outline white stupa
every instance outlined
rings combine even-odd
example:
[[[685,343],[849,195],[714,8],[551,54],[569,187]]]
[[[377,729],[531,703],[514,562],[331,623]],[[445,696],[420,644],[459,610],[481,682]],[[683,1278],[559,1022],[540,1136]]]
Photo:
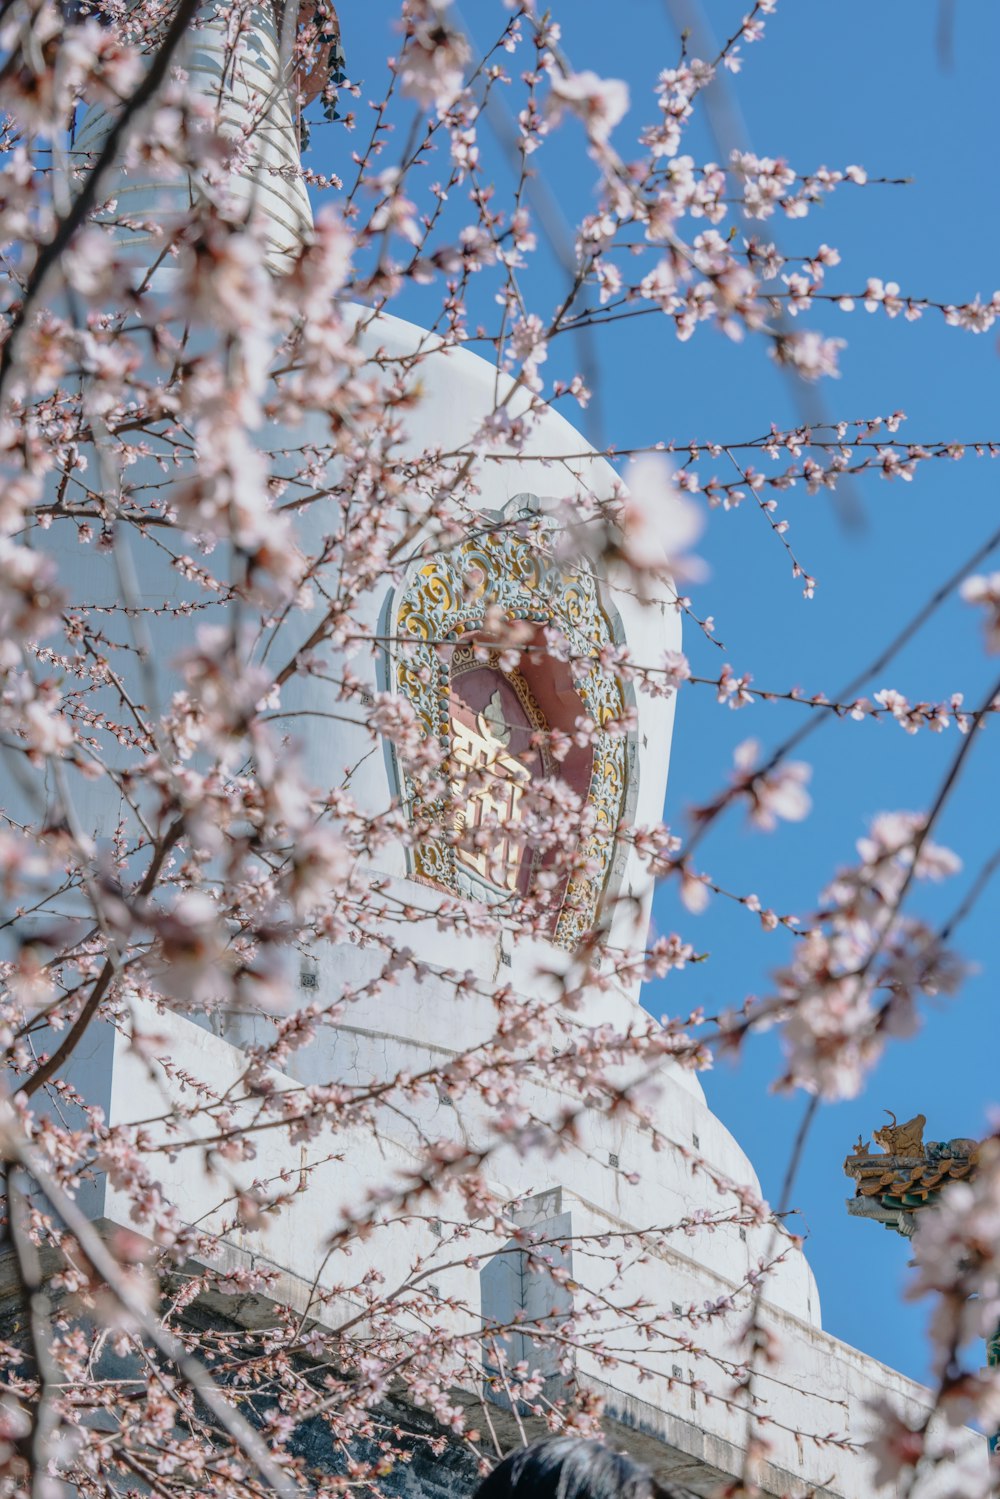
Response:
[[[382,954],[347,941],[317,949],[301,960],[301,1002],[330,1003],[345,987],[360,994],[336,1027],[324,1029],[270,1078],[275,1090],[418,1074],[493,1034],[497,1020],[490,992],[504,982],[523,995],[544,992],[542,973],[566,968],[568,950],[557,929],[552,940],[440,934],[434,910],[452,892],[481,900],[498,882],[489,865],[450,869],[442,886],[402,843],[373,860],[394,934],[423,966],[423,978],[365,998],[365,986],[382,968]],[[663,1234],[655,1250],[623,1271],[608,1294],[620,1305],[645,1297],[691,1344],[646,1348],[630,1323],[616,1341],[633,1345],[613,1368],[586,1354],[577,1357],[576,1378],[602,1398],[610,1438],[701,1494],[742,1471],[747,1425],[725,1368],[749,1305],[748,1279],[761,1259],[790,1246],[777,1229],[729,1222],[711,1232]],[[487,1165],[491,1184],[511,1204],[513,1220],[568,1243],[724,1213],[737,1200],[724,1183],[758,1187],[751,1163],[708,1105],[695,1075],[665,1061],[658,1074],[656,1129],[674,1147],[655,1152],[648,1131],[595,1113],[584,1117],[577,1148],[553,1157],[502,1150]],[[913,1417],[926,1408],[926,1391],[823,1331],[817,1287],[804,1254],[793,1248],[767,1277],[763,1317],[782,1347],[780,1366],[762,1372],[754,1390],[770,1420],[770,1450],[755,1469],[764,1494],[868,1499],[876,1492],[864,1443],[871,1430],[870,1402],[888,1396]],[[331,1292],[342,1272],[328,1256],[330,1232],[363,1207],[369,1187],[408,1169],[420,1132],[474,1142],[492,1128],[484,1110],[455,1108],[434,1094],[375,1141],[367,1131],[291,1144],[284,1130],[261,1134],[256,1161],[226,1169],[246,1182],[308,1170],[310,1183],[266,1228],[228,1230],[221,1251],[229,1268],[265,1263],[275,1271],[272,1296],[332,1329],[357,1308]],[[91,1029],[69,1073],[77,1089],[117,1124],[156,1115],[151,1096],[172,1097],[183,1074],[240,1097],[248,1046],[268,1039],[271,1025],[261,1015],[230,1013],[212,1022],[135,1007],[134,1031],[157,1038],[155,1057],[130,1045],[127,1027]],[[278,272],[311,225],[287,91],[275,87],[278,54],[270,12],[262,9],[223,90],[223,114],[235,132],[260,119],[240,182],[232,186],[265,222],[272,267]],[[364,760],[351,782],[353,794],[374,813],[405,788],[391,753],[371,754],[367,726],[344,723],[333,685],[308,676],[291,683],[281,703],[314,785],[332,784],[344,767]],[[617,476],[598,454],[554,471],[538,459],[587,451],[587,444],[562,416],[551,410],[534,427],[522,457],[482,465],[482,512],[530,523],[573,486],[608,496]],[[587,797],[628,824],[656,824],[663,814],[674,702],[634,691],[635,730],[615,742],[603,780],[590,769]],[[413,448],[466,446],[496,402],[496,369],[468,351],[449,351],[420,362],[420,399],[407,417]],[[641,661],[679,644],[679,616],[665,597],[642,600],[581,570],[574,619],[587,640],[626,643]],[[505,1322],[518,1306],[536,1316],[539,1281],[513,1272],[511,1259],[449,1271],[447,1291],[488,1321]],[[389,583],[360,602],[358,618],[391,637],[418,608],[439,610],[436,627],[454,627],[422,556],[398,588]],[[184,1221],[209,1229],[223,1220],[218,1180],[191,1166],[197,1152],[157,1155],[154,1172]],[[610,910],[608,952],[629,945],[634,910],[611,897],[631,892],[648,921],[652,891],[646,871],[626,848],[612,853],[592,898]],[[516,542],[508,531],[482,564],[509,593],[509,613],[537,620],[567,618],[559,588],[517,581]],[[377,363],[429,346],[424,329],[358,308],[361,348]],[[390,1284],[405,1274],[415,1248],[412,1224],[381,1229],[354,1249],[353,1278],[368,1257]],[[122,177],[117,212],[153,222],[184,204],[189,187]],[[566,1318],[615,1279],[609,1261],[570,1248],[574,1270],[552,1315]],[[579,1025],[653,1026],[632,982],[595,997]],[[114,560],[87,552],[70,561],[71,540],[61,563],[80,569],[80,593],[96,604],[119,596]],[[223,75],[224,32],[214,23],[196,33],[189,64],[211,97]],[[104,1177],[88,1191],[87,1210],[104,1225],[129,1224],[129,1198]],[[529,682],[529,698],[552,720],[566,686],[552,671]],[[484,715],[510,675],[482,666],[469,711]],[[138,581],[149,601],[182,596],[184,583],[167,567]],[[392,655],[371,675],[370,690],[413,694]],[[81,813],[98,834],[110,835],[118,812],[96,792]],[[184,642],[186,628],[173,619],[155,638],[160,660],[172,659]],[[268,1298],[253,1296],[225,1308],[236,1320],[265,1321]],[[98,110],[83,122],[76,149],[93,150],[107,126]],[[538,1088],[535,1105],[545,1119],[575,1102]],[[442,969],[474,977],[460,1005]],[[313,507],[301,520],[303,549],[323,527]],[[731,1308],[696,1328],[687,1314],[708,1304]],[[443,1220],[466,1212],[458,1193],[440,1209]],[[281,449],[282,433],[261,433],[262,447]],[[525,1357],[551,1358],[525,1341]],[[832,1433],[851,1445],[816,1443]],[[437,563],[442,578],[455,557]],[[122,237],[142,243],[141,228]]]

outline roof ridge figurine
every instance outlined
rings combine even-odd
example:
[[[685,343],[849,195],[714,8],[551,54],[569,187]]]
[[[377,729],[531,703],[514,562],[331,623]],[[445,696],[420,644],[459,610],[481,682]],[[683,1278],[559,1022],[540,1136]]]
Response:
[[[900,1126],[893,1111],[885,1109],[892,1123],[873,1131],[873,1140],[882,1147],[886,1155],[923,1155],[923,1133],[927,1118],[922,1112]]]
[[[852,1215],[872,1218],[906,1237],[912,1237],[916,1224],[916,1211],[934,1202],[948,1182],[973,1177],[979,1160],[980,1142],[964,1136],[942,1141],[923,1141],[926,1118],[922,1113],[900,1125],[893,1111],[886,1109],[891,1123],[873,1131],[872,1141],[859,1135],[854,1148],[844,1162],[844,1171],[855,1180],[855,1197],[847,1202]]]

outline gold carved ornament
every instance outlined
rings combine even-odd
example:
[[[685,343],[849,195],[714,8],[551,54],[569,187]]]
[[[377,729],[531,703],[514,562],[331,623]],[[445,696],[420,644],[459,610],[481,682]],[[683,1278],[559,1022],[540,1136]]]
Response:
[[[450,787],[456,808],[454,823],[456,834],[473,834],[494,815],[500,830],[489,848],[480,848],[476,842],[461,837],[455,849],[455,858],[487,882],[510,891],[518,889],[519,853],[511,833],[521,820],[521,800],[532,777],[528,767],[508,752],[510,729],[503,726],[503,710],[498,689],[485,710],[477,714],[474,728],[451,715],[451,755],[453,770]]]
[[[477,715],[475,727],[457,722],[452,712],[452,679],[480,659],[464,641],[479,629],[489,606],[498,606],[509,619],[556,627],[568,642],[581,709],[597,726],[576,874],[570,879],[555,919],[554,938],[561,945],[572,948],[593,925],[614,859],[615,834],[625,807],[627,753],[624,735],[603,728],[624,715],[622,683],[599,665],[600,652],[615,641],[612,625],[600,601],[596,580],[587,568],[569,569],[553,560],[553,531],[542,520],[525,518],[417,564],[405,586],[396,608],[392,670],[394,687],[411,702],[426,733],[437,738],[453,766],[447,795],[428,801],[404,766],[400,780],[411,820],[429,831],[416,841],[411,860],[416,876],[458,894],[467,893],[461,868],[470,869],[513,901],[519,878],[513,838],[503,837],[487,851],[480,851],[460,834],[482,824],[492,813],[508,828],[517,823],[531,773],[507,748],[498,704]],[[517,672],[503,672],[533,724],[545,725],[523,676]]]

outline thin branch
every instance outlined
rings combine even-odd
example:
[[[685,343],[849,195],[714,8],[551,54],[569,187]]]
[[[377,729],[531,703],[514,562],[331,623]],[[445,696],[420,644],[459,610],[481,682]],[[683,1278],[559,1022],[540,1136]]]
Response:
[[[55,1051],[18,1089],[26,1097],[30,1097],[54,1075],[76,1048],[108,990],[115,973],[116,963],[108,956],[95,982],[92,991],[73,1025]],[[181,835],[184,825],[183,820],[178,818],[168,827],[155,853],[137,892],[139,898],[143,898],[151,892],[167,857]]]

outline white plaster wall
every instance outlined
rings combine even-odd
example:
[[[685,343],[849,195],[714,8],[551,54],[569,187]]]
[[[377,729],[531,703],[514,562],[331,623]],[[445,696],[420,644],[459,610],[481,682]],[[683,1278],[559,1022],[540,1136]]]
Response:
[[[409,978],[370,1001],[348,1006],[345,1014],[289,1059],[287,1075],[307,1085],[321,1085],[335,1078],[357,1088],[404,1073],[414,1075],[446,1065],[451,1057],[493,1036],[497,1017],[490,1001],[474,994],[463,996],[459,1011],[451,987],[433,972],[418,986]],[[676,1150],[653,1151],[648,1136],[627,1122],[587,1113],[581,1126],[581,1147],[536,1168],[542,1175],[522,1185],[520,1163],[507,1191],[510,1196],[560,1185],[631,1225],[675,1222],[703,1208],[730,1213],[738,1201],[732,1193],[719,1194],[708,1173],[693,1169]],[[656,1071],[655,1124],[660,1134],[689,1153],[692,1162],[702,1159],[724,1180],[759,1193],[759,1183],[750,1161],[705,1102],[696,1077],[667,1060]],[[733,1227],[698,1236],[697,1256],[704,1265],[741,1280],[764,1246],[769,1235],[747,1226],[745,1244]],[[344,986],[359,987],[379,965],[369,954],[348,947],[321,952],[315,973],[319,986],[307,994],[321,1006],[327,996],[339,996]],[[479,1142],[493,1129],[488,1111],[460,1102],[456,1109],[429,1097],[413,1111],[414,1126],[437,1138],[460,1129],[464,1137]],[[797,1255],[775,1272],[769,1298],[819,1325],[819,1296],[804,1256]],[[524,1099],[540,1118],[554,1119],[580,1101],[567,1092],[528,1084]],[[272,1027],[264,1020],[230,1015],[219,1029],[236,1046],[266,1043]],[[603,1000],[612,1020],[641,1018],[655,1029],[648,1017],[614,1015],[610,995]],[[642,1175],[641,1187],[630,1187],[625,1174],[636,1171]],[[619,1171],[606,1170],[611,1154],[619,1156]],[[393,1127],[402,1141],[406,1139],[400,1120]],[[584,1027],[596,1018],[583,1015],[578,1022]],[[455,968],[463,969],[459,952]]]

